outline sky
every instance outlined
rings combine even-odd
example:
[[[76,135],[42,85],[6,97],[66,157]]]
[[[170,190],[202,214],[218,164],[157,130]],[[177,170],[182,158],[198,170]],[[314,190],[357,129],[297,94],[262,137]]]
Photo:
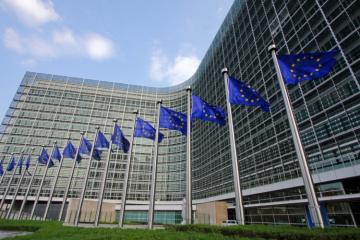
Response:
[[[165,87],[178,84],[188,79],[195,72],[232,4],[234,0],[182,0],[178,1],[162,0],[120,0],[0,0],[0,118],[3,118],[26,71],[31,71],[100,80],[158,87]]]

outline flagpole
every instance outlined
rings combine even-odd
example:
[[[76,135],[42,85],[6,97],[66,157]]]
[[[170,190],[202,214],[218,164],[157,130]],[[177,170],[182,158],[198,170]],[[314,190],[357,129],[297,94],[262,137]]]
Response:
[[[190,86],[186,89],[187,95],[187,143],[186,145],[187,147],[186,175],[186,193],[185,212],[185,220],[186,224],[192,224],[192,174],[191,153],[191,92],[192,90]]]
[[[27,200],[30,190],[31,187],[34,179],[35,179],[35,175],[39,164],[39,161],[36,161],[35,169],[32,175],[27,189],[19,211],[19,216],[18,214],[17,220],[19,220],[20,219],[26,203],[27,201]]]
[[[130,144],[129,149],[129,153],[128,155],[126,169],[124,179],[122,196],[122,200],[119,218],[119,227],[123,227],[125,211],[127,195],[128,186],[128,182],[130,174],[129,175],[130,170],[132,154],[133,145],[135,128],[136,121],[138,113],[138,111],[135,111],[134,114],[133,124],[132,131],[132,135]]]
[[[89,163],[86,172],[84,180],[84,187],[83,187],[79,201],[78,208],[76,212],[75,222],[75,226],[78,226],[81,214],[81,210],[85,196],[86,187],[88,179],[91,166],[91,162],[94,150],[95,150],[95,146],[98,134],[100,127],[98,127],[100,126],[96,127],[96,131],[93,142],[91,152],[90,150]]]
[[[160,110],[162,102],[162,100],[158,101],[157,102],[157,108],[158,106],[157,113],[157,119],[156,128],[154,157],[153,160],[151,180],[151,187],[149,207],[148,222],[148,228],[151,229],[153,228],[154,214],[155,197],[156,185],[157,171],[158,151],[159,130],[160,114]]]
[[[26,171],[27,170],[24,170],[21,175],[20,179],[17,185],[17,187],[14,194],[11,204],[6,216],[6,219],[9,219],[11,212],[16,200],[21,183],[25,175]],[[34,152],[35,148],[32,148],[32,153]]]
[[[108,152],[107,158],[105,164],[104,172],[103,174],[103,178],[101,182],[101,184],[97,206],[94,225],[96,228],[99,224],[100,219],[101,215],[101,210],[103,203],[104,194],[106,182],[106,178],[108,173],[110,159],[111,155],[112,147],[112,139],[110,139],[109,147]],[[113,123],[114,121],[113,132],[114,134],[114,131],[115,127],[118,120],[114,118]]]
[[[18,164],[18,162],[16,162],[15,169],[14,168],[11,176],[4,193],[0,204],[0,211],[2,211],[3,206],[5,202],[9,189],[11,185],[11,183],[15,174],[17,170]],[[23,156],[23,152],[22,152],[18,161],[20,161],[20,160]],[[13,158],[12,157],[10,161],[12,161]],[[14,155],[12,152],[12,156]]]
[[[284,80],[282,76],[276,55],[276,45],[269,45],[268,50],[271,54],[275,67],[281,91],[284,101],[288,118],[295,147],[298,160],[299,160],[300,167],[309,205],[309,209],[314,221],[315,225],[319,227],[324,228],[324,222],[321,213],[312,178],[308,165],[304,149],[301,140],[299,132],[294,115],[291,103],[289,99],[288,92],[285,86]]]
[[[243,225],[245,224],[244,213],[242,194],[240,181],[239,170],[237,155],[236,144],[234,130],[232,114],[231,105],[229,99],[229,90],[228,83],[229,79],[228,70],[227,68],[223,68],[222,71],[224,78],[226,98],[227,110],[229,130],[230,144],[231,148],[232,168],[234,184],[235,198],[235,205],[236,219],[239,224]]]
[[[71,171],[71,174],[69,178],[65,192],[63,196],[63,199],[60,211],[58,218],[58,221],[61,221],[63,213],[67,200],[68,193],[72,182],[73,177],[75,170],[75,168],[79,154],[81,144],[83,140],[84,132],[80,132],[81,136],[81,137],[78,149],[77,149],[74,160]]]
[[[63,165],[64,155],[62,154],[58,167],[55,177],[53,186],[52,187],[45,210],[42,220],[46,220],[50,206],[53,196],[54,192],[58,179],[62,165]],[[70,139],[70,135],[68,138],[68,140],[65,146],[69,143]]]
[[[34,202],[30,216],[30,220],[32,220],[35,212],[36,207],[38,203],[40,196],[44,181],[46,177],[47,172],[51,161],[52,161],[52,156],[54,152],[55,147],[57,142],[55,141],[53,145],[53,147],[45,168],[44,173],[42,177],[39,189]]]

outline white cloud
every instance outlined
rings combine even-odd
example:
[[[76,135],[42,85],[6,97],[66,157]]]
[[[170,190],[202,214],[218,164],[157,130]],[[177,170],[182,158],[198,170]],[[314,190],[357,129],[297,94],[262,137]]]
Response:
[[[26,67],[33,67],[37,64],[36,60],[32,59],[26,59],[22,61],[21,64]]]
[[[26,37],[22,36],[16,31],[12,28],[6,28],[5,30],[3,39],[5,47],[14,51],[19,54],[42,58],[47,57],[54,57],[57,55],[56,50],[53,45],[42,38],[35,36]]]
[[[54,31],[51,36],[45,35],[43,36],[38,33],[28,36],[23,34],[19,34],[14,28],[6,28],[4,33],[3,40],[5,47],[16,52],[17,54],[25,56],[26,58],[36,60],[50,58],[54,58],[66,56],[89,57],[94,60],[102,60],[110,58],[115,54],[115,50],[113,42],[109,39],[97,33],[83,34],[74,34],[70,29],[66,28]]]
[[[33,57],[44,58],[52,58],[57,57],[60,53],[59,49],[57,49],[55,45],[54,45],[50,42],[44,39],[37,36],[33,36],[28,39],[25,39],[24,44],[24,48],[26,48],[27,54],[33,56]]]
[[[53,21],[58,21],[60,18],[59,14],[55,10],[52,1],[48,0],[4,0],[5,4],[10,10],[14,11],[17,16],[21,21],[27,25],[34,26],[38,26]]]
[[[53,32],[52,37],[54,42],[61,45],[72,45],[76,44],[76,42],[75,37],[73,33],[70,29],[66,28],[63,29],[54,31]]]
[[[192,54],[187,55],[185,54],[180,54],[176,56],[173,60],[169,60],[169,59],[160,49],[156,49],[153,53],[150,64],[150,78],[155,81],[165,81],[172,85],[176,85],[187,80],[194,74],[198,67],[200,63],[200,59],[196,55]]]
[[[18,53],[22,53],[24,50],[23,48],[21,39],[18,33],[12,28],[6,28],[5,30],[3,39],[5,47],[13,50]]]
[[[172,66],[170,67],[169,72],[170,81],[171,85],[175,85],[187,80],[194,74],[198,67],[200,63],[200,61],[198,57],[193,55],[187,56],[182,56],[180,55],[176,57],[174,62]]]
[[[150,69],[150,78],[153,80],[158,81],[162,81],[166,76],[165,68],[169,65],[169,61],[167,57],[163,54],[161,50],[157,49],[153,54],[151,58]]]
[[[93,34],[88,34],[84,39],[85,49],[86,47],[86,52],[92,59],[97,60],[101,60],[105,59],[110,58],[114,55],[115,49],[114,51],[114,46],[111,40],[100,35],[95,33],[91,33]]]

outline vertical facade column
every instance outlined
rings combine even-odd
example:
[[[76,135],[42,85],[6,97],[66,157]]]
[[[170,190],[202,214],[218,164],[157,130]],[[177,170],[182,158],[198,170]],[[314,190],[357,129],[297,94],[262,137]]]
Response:
[[[11,202],[10,207],[8,210],[6,217],[6,219],[9,219],[10,217],[11,212],[14,205],[16,201],[17,196],[20,188],[20,186],[25,175],[26,170],[24,170],[21,175],[20,179],[17,185],[17,187],[14,194],[13,198]],[[34,152],[35,148],[32,148],[32,153]],[[30,155],[29,156],[30,158]]]
[[[106,183],[106,179],[108,172],[112,149],[112,137],[110,140],[107,158],[105,163],[105,167],[103,175],[103,180],[102,178],[101,184],[97,206],[94,226],[98,226],[100,219],[101,215],[101,211],[103,202],[104,194]],[[116,124],[118,120],[116,119],[113,120],[114,124],[113,131],[114,132]]]
[[[74,161],[72,166],[71,173],[69,179],[67,183],[66,189],[64,194],[62,203],[60,211],[58,217],[58,221],[61,221],[64,210],[67,200],[67,198],[72,181],[76,165],[78,157],[79,157],[80,146],[81,146],[84,136],[84,132],[80,132],[81,136],[80,142],[75,155]]]
[[[185,220],[186,224],[192,224],[192,172],[191,151],[191,100],[192,96],[191,91],[192,91],[190,86],[186,89],[187,95],[187,141],[186,145],[187,149],[186,158],[186,192],[185,213]]]
[[[232,166],[233,177],[234,183],[235,201],[235,205],[236,219],[239,224],[243,225],[245,224],[243,202],[241,188],[238,163],[236,145],[233,123],[233,122],[231,106],[229,99],[229,95],[228,82],[229,81],[228,70],[227,68],[223,68],[222,73],[224,77],[225,90],[226,96],[227,111],[228,119],[229,133],[231,150]]]
[[[33,218],[35,211],[37,205],[39,200],[43,185],[44,181],[46,177],[47,173],[50,163],[52,160],[52,158],[56,144],[57,142],[55,141],[50,155],[46,165],[44,173],[42,177],[38,192],[35,199],[30,216],[30,219],[34,219]]]
[[[122,199],[121,197],[122,200],[119,218],[119,227],[123,227],[124,221],[125,212],[127,195],[128,189],[128,184],[130,173],[131,162],[133,145],[134,139],[135,128],[138,111],[136,111],[135,110],[134,115],[131,140],[129,148],[129,154],[127,159],[127,163],[125,173],[123,186]]]
[[[9,190],[11,186],[11,183],[13,179],[18,167],[18,163],[22,157],[23,157],[23,153],[21,153],[20,157],[18,161],[18,162],[16,162],[15,168],[14,168],[11,176],[4,193],[0,203],[0,211],[1,211],[6,200],[7,195]],[[14,155],[12,152],[11,156],[12,156],[10,161],[12,161]]]
[[[78,226],[80,220],[81,212],[85,195],[86,187],[89,176],[89,174],[91,167],[92,158],[95,148],[95,146],[98,134],[100,127],[96,127],[96,130],[94,138],[92,145],[92,150],[91,148],[89,159],[89,163],[86,172],[84,180],[84,187],[83,187],[79,201],[78,208],[76,212],[75,222],[75,226]]]
[[[297,157],[298,158],[306,192],[309,204],[309,211],[315,226],[319,227],[324,228],[324,222],[321,213],[313,182],[308,165],[304,149],[301,140],[298,128],[296,122],[292,107],[288,94],[281,72],[278,62],[276,54],[276,45],[270,45],[268,49],[272,56],[280,86],[281,92],[283,97],[288,118],[292,135],[293,141],[295,146]]]
[[[18,221],[21,217],[25,206],[28,198],[28,196],[30,192],[30,190],[32,186],[33,180],[34,182],[36,172],[39,165],[39,161],[37,159],[34,171],[32,175],[29,183],[21,205],[18,216],[17,215],[17,219]]]
[[[157,117],[155,143],[154,142],[155,147],[154,152],[154,156],[152,168],[151,184],[150,201],[149,205],[148,224],[148,228],[151,229],[153,228],[154,214],[155,197],[156,189],[157,168],[158,154],[158,148],[159,132],[160,112],[162,102],[161,100],[157,102]]]
[[[51,189],[48,201],[47,202],[47,203],[43,217],[43,220],[46,220],[51,203],[55,189],[57,183],[61,168],[63,164],[64,157],[62,153],[61,159],[59,163],[57,171],[55,176],[54,183]],[[68,144],[70,140],[70,138],[69,136],[67,143]]]

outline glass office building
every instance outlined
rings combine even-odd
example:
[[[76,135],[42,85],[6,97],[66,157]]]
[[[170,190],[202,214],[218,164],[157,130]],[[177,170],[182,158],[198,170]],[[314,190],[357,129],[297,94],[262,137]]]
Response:
[[[35,147],[34,155],[39,154],[42,144],[50,151],[55,139],[59,146],[64,146],[69,135],[76,146],[80,138],[80,131],[85,131],[85,138],[92,139],[97,125],[109,136],[113,126],[112,120],[116,117],[126,136],[130,138],[134,110],[139,110],[139,116],[155,124],[156,100],[163,99],[163,105],[182,112],[186,111],[186,87],[190,85],[194,93],[213,105],[226,107],[224,85],[221,69],[227,66],[231,75],[255,87],[271,104],[269,114],[257,108],[238,106],[232,107],[246,223],[305,224],[305,207],[307,200],[284,105],[268,46],[274,42],[281,54],[340,49],[334,71],[325,78],[288,87],[289,93],[315,185],[320,204],[327,210],[328,222],[333,225],[356,225],[360,224],[360,125],[360,14],[360,2],[355,0],[342,1],[328,0],[315,1],[253,0],[246,1],[236,0],[230,10],[195,74],[187,81],[177,86],[166,88],[155,88],[30,72],[26,73],[1,126],[0,153],[6,167],[12,152],[18,157],[23,150],[26,155]],[[228,127],[196,120],[193,124],[192,133],[193,193],[194,205],[215,201],[224,201],[228,203],[228,219],[234,218],[234,197]],[[159,159],[156,195],[157,206],[155,220],[160,223],[180,223],[185,188],[186,138],[176,132],[162,129],[166,139],[159,145]],[[130,221],[146,221],[147,207],[149,198],[153,141],[137,137],[135,141],[133,160],[130,174],[129,207],[125,217]],[[127,155],[117,150],[111,153],[110,164],[105,191],[105,200],[117,206],[121,201],[121,194]],[[103,153],[101,161],[93,160],[85,198],[97,200],[107,153]],[[72,163],[72,159],[65,159],[53,200],[52,212],[56,212],[56,206],[62,199]],[[84,158],[76,170],[69,197],[75,199],[79,197],[88,160]],[[49,194],[57,167],[49,170],[40,199],[43,204]],[[29,205],[37,192],[44,168],[39,167],[30,194]],[[20,203],[31,177],[26,175],[17,198]],[[20,176],[14,176],[7,198],[11,199]],[[8,182],[10,174],[6,174],[2,182]],[[36,159],[34,156],[30,172],[34,169]],[[36,212],[41,213],[43,205],[40,204]],[[1,184],[0,191],[4,192],[6,186]]]

